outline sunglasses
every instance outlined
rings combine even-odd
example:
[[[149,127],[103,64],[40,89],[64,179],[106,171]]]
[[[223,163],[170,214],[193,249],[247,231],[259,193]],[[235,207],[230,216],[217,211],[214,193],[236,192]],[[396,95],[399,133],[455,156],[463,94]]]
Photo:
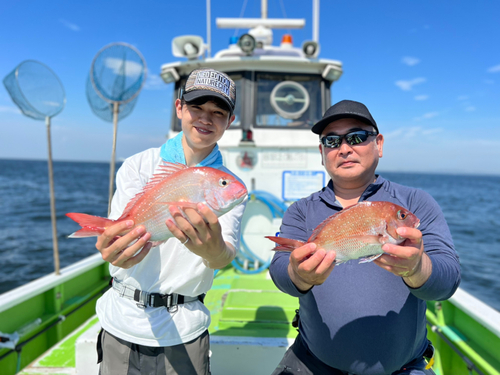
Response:
[[[339,148],[342,142],[344,138],[348,144],[352,146],[360,144],[366,142],[369,136],[375,136],[379,134],[376,132],[372,132],[364,130],[353,131],[348,133],[344,135],[329,135],[322,137],[320,141],[325,147],[332,148]]]

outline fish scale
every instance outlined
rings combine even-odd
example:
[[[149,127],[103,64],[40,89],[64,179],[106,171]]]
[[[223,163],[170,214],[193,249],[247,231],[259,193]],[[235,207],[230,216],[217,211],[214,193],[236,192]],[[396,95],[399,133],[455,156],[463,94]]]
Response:
[[[336,263],[340,264],[352,259],[361,259],[360,263],[374,260],[383,253],[382,247],[385,243],[400,244],[406,239],[397,234],[397,228],[402,227],[418,228],[419,220],[413,213],[402,207],[390,202],[369,202],[365,201],[346,208],[339,212],[329,217],[317,226],[310,237],[306,242],[279,237],[266,236],[278,245],[272,250],[291,251],[308,243],[314,243],[328,252],[336,251]]]

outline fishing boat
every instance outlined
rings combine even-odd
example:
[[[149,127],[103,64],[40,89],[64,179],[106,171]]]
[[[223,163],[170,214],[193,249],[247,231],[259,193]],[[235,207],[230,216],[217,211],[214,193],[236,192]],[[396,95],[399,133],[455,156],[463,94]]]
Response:
[[[177,97],[191,70],[206,66],[225,72],[236,82],[237,94],[236,119],[219,144],[226,166],[240,176],[249,189],[249,200],[242,224],[241,249],[231,265],[217,272],[204,302],[211,312],[211,370],[213,374],[270,374],[298,334],[291,324],[299,304],[297,299],[281,292],[275,287],[267,271],[271,257],[269,242],[263,237],[278,232],[284,211],[290,203],[322,188],[327,182],[326,172],[322,170],[317,137],[309,130],[331,104],[330,92],[344,70],[340,61],[319,58],[318,26],[319,0],[313,1],[313,37],[297,46],[290,35],[284,35],[280,44],[273,42],[273,30],[280,28],[290,29],[304,27],[304,20],[274,19],[267,18],[267,2],[263,0],[261,19],[216,19],[219,28],[249,29],[247,33],[229,41],[228,47],[210,56],[210,29],[207,30],[207,42],[200,36],[179,36],[172,41],[172,53],[181,60],[161,66],[161,76],[165,83],[171,85]],[[95,314],[95,302],[109,287],[109,266],[96,254],[61,270],[59,274],[50,274],[0,296],[0,374],[98,374],[95,346],[100,325]],[[427,315],[429,338],[436,348],[433,369],[439,375],[483,374],[500,375],[500,313],[460,288],[451,299],[441,302],[429,301]],[[173,110],[169,137],[175,136],[181,128]]]

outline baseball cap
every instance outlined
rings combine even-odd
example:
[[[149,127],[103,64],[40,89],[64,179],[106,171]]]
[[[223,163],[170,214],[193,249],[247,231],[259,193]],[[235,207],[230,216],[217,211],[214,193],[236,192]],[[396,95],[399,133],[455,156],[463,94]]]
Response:
[[[227,103],[232,112],[234,111],[236,98],[236,89],[234,81],[224,73],[211,69],[199,69],[191,72],[189,75],[184,88],[183,97],[188,102],[201,97],[210,96],[219,98]]]
[[[378,133],[378,128],[376,123],[366,106],[359,102],[348,100],[342,100],[329,108],[324,114],[322,119],[311,128],[312,132],[316,134],[321,134],[327,125],[336,120],[344,118],[354,118],[374,127]]]

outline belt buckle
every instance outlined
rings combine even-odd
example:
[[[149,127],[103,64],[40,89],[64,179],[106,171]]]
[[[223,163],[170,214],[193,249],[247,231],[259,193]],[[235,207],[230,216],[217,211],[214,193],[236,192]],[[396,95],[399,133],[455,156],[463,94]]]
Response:
[[[178,294],[174,293],[167,295],[167,302],[166,306],[167,310],[169,313],[173,313],[177,312],[178,308]]]
[[[140,290],[136,289],[134,292],[134,300],[139,303],[136,304],[138,308],[145,309],[146,307],[146,305],[148,302],[149,297],[148,293],[143,292]]]

